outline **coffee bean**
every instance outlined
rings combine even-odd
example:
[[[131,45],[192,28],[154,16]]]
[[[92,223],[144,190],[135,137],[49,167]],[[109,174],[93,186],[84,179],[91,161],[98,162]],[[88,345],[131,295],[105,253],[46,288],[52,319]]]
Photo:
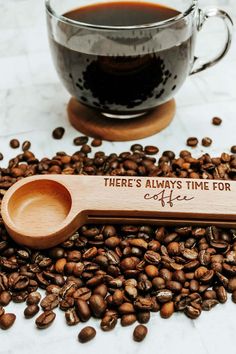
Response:
[[[137,313],[137,319],[139,323],[144,324],[148,323],[150,319],[150,311],[141,311]]]
[[[89,307],[86,301],[82,299],[77,299],[75,303],[76,307],[76,311],[79,317],[82,322],[85,322],[89,320],[91,316],[91,312]]]
[[[196,147],[198,144],[198,139],[195,137],[189,137],[186,142],[187,146],[194,147]]]
[[[173,295],[172,291],[168,289],[161,289],[163,290],[158,290],[156,293],[156,297],[159,302],[162,303],[168,302],[172,299]]]
[[[141,324],[136,326],[133,332],[133,337],[134,341],[139,342],[143,341],[144,340],[146,336],[148,331],[147,327]]]
[[[228,291],[231,292],[235,291],[236,289],[236,277],[232,277],[234,278],[230,278],[228,284]]]
[[[65,132],[65,129],[62,127],[58,127],[54,129],[52,133],[52,137],[57,140],[63,139],[62,138]]]
[[[80,331],[80,332],[78,336],[78,339],[80,343],[85,343],[93,339],[96,335],[96,331],[93,327],[89,326],[85,327]]]
[[[4,330],[6,330],[10,328],[14,323],[16,318],[15,314],[9,313],[4,313],[0,318],[0,328]]]
[[[162,306],[160,312],[161,317],[166,319],[167,318],[171,317],[174,312],[174,302],[172,301],[168,301],[170,302],[165,302]]]
[[[93,290],[93,294],[97,294],[103,297],[104,298],[106,297],[108,290],[107,286],[105,284],[101,284],[99,285]]]
[[[221,125],[222,121],[222,119],[218,117],[213,117],[212,122],[212,124],[217,126]]]
[[[123,326],[124,327],[129,326],[136,322],[137,318],[138,317],[134,314],[124,314],[123,316],[122,314],[121,321],[121,326]]]
[[[68,309],[65,313],[65,317],[67,325],[72,326],[73,326],[79,323],[79,317],[78,317],[76,312],[75,309],[71,308],[73,309]]]
[[[215,291],[217,296],[217,300],[221,303],[225,303],[227,300],[227,293],[224,287],[223,286],[219,286],[215,288]]]
[[[101,295],[95,294],[94,294],[90,297],[89,301],[89,305],[94,316],[98,318],[101,318],[105,312],[106,308],[106,302]]]
[[[45,311],[38,317],[37,318],[35,321],[37,328],[42,329],[44,329],[50,326],[54,320],[56,316],[56,314],[52,311]]]
[[[111,316],[105,315],[102,320],[100,326],[103,331],[108,331],[113,330],[117,323],[117,318],[113,316]]]
[[[82,287],[80,288],[73,293],[73,298],[76,299],[80,299],[85,301],[89,300],[90,296],[91,298],[92,293],[90,289],[86,287]]]
[[[0,160],[1,162],[4,158],[3,154],[1,152],[0,154]]]
[[[10,147],[14,149],[18,148],[20,145],[19,141],[17,139],[14,139],[10,140]]]
[[[201,313],[201,306],[192,306],[195,304],[190,304],[192,305],[187,305],[184,311],[187,316],[188,317],[192,319],[195,319],[199,317]]]
[[[31,148],[31,144],[30,141],[24,141],[22,145],[22,151],[24,151],[24,152],[30,149]]]
[[[126,302],[124,303],[123,304],[119,306],[118,310],[120,314],[124,315],[125,314],[130,314],[135,313],[135,310],[133,304]]]
[[[233,145],[230,150],[232,152],[230,153],[236,154],[236,145]]]
[[[40,309],[38,305],[34,304],[30,305],[29,305],[25,308],[24,313],[25,318],[29,319],[30,318],[31,318],[36,315],[39,311]]]
[[[145,146],[144,150],[147,155],[154,155],[158,153],[159,151],[159,150],[156,146],[148,145],[149,146]]]
[[[93,139],[91,143],[92,146],[94,147],[98,147],[102,145],[102,140],[98,139]]]
[[[54,294],[50,294],[43,298],[40,304],[42,308],[44,311],[48,311],[52,310],[58,306],[59,302],[58,296]]]
[[[0,306],[7,306],[10,302],[12,297],[11,296],[10,292],[6,291],[4,291],[0,293]]]
[[[217,297],[216,292],[213,290],[206,290],[203,294],[203,298],[206,300],[210,300],[218,298]]]
[[[26,301],[27,305],[36,305],[40,302],[41,298],[41,294],[38,292],[31,292],[28,296]]]
[[[208,137],[206,137],[202,139],[202,146],[207,147],[209,147],[212,143],[212,139]]]
[[[74,145],[78,146],[83,145],[88,143],[88,137],[86,136],[79,136],[81,137],[76,137],[73,141]]]
[[[208,300],[204,300],[202,303],[202,310],[207,311],[211,310],[214,307],[219,303],[217,300],[213,299],[206,299]]]

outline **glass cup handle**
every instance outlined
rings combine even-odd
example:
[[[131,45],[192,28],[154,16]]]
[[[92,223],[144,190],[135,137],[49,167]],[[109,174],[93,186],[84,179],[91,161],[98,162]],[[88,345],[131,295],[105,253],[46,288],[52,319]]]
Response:
[[[194,61],[194,65],[190,75],[195,74],[208,68],[214,65],[222,59],[227,53],[231,45],[233,32],[233,22],[231,18],[225,11],[215,8],[210,8],[203,11],[204,10],[199,10],[199,20],[197,28],[199,32],[200,31],[203,25],[209,18],[216,17],[222,19],[225,25],[225,26],[227,33],[227,38],[222,50],[215,58],[213,58],[209,61],[204,63],[197,57],[195,57]]]

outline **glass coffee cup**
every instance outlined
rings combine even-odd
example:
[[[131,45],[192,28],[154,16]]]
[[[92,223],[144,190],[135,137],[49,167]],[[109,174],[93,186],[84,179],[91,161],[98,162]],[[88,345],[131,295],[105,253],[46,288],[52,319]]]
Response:
[[[216,8],[204,10],[199,9],[197,0],[154,0],[146,1],[128,0],[111,1],[93,0],[46,0],[47,20],[50,46],[55,66],[61,80],[71,95],[84,105],[94,109],[107,117],[134,117],[142,115],[173,98],[188,76],[201,71],[215,64],[224,57],[230,47],[233,27],[232,21],[228,14]],[[195,56],[195,49],[196,37],[206,20],[213,17],[217,17],[224,21],[227,36],[220,53],[209,61],[204,63]]]

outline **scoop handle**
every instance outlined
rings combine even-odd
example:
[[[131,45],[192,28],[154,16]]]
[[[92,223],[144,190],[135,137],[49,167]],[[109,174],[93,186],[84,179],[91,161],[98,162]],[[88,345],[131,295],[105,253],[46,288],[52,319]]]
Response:
[[[127,177],[99,176],[73,176],[69,177],[63,177],[72,196],[72,210],[75,215],[79,210],[84,212],[90,222],[109,218],[109,221],[124,221],[128,218],[131,220],[139,219],[162,220],[176,222],[191,223],[201,221],[205,224],[215,222],[223,225],[232,227],[236,225],[236,181],[188,179],[172,178]]]

